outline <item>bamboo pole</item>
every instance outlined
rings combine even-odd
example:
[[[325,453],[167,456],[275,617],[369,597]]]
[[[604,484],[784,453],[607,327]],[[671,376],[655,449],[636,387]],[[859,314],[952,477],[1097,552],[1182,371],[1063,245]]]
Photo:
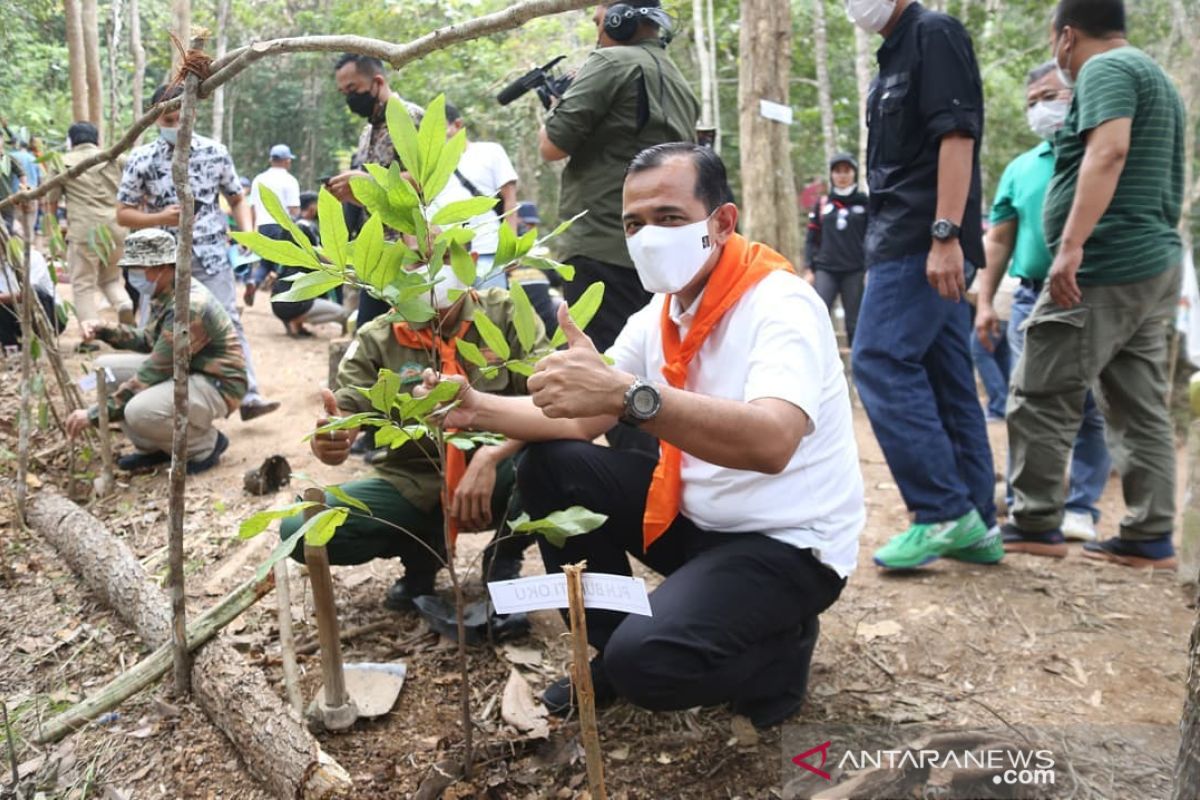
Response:
[[[95,371],[98,415],[98,428],[97,432],[102,460],[102,471],[100,479],[97,485],[97,495],[101,497],[106,496],[113,488],[115,484],[110,425],[108,409],[107,369],[98,367]]]
[[[281,660],[286,692],[289,703],[298,716],[303,714],[303,705],[299,685],[297,658],[295,649],[292,617],[288,566],[285,559],[275,563],[274,570],[278,611],[279,635],[281,650]]]
[[[172,176],[179,206],[181,207],[174,284],[173,358],[174,404],[174,422],[169,485],[169,571],[168,582],[172,607],[172,640],[174,648],[174,675],[176,696],[186,696],[190,691],[190,656],[186,642],[186,601],[184,581],[183,519],[184,515],[188,443],[188,387],[190,356],[190,288],[192,272],[192,249],[194,214],[194,199],[189,178],[190,151],[197,104],[199,76],[187,71],[184,83],[180,124],[172,162]],[[200,48],[204,42],[199,39],[192,41],[192,48]]]
[[[168,642],[84,700],[50,720],[39,732],[36,740],[39,745],[54,742],[100,715],[116,707],[127,699],[158,680],[171,667],[173,658],[173,643]],[[249,580],[224,597],[188,626],[187,641],[189,650],[194,650],[206,642],[255,603],[271,589],[272,581],[269,577],[263,581]]]
[[[18,438],[18,467],[16,493],[17,521],[23,529],[26,525],[26,508],[29,488],[27,483],[31,432],[31,414],[30,410],[33,354],[32,349],[35,336],[33,328],[33,305],[36,300],[36,291],[30,279],[33,230],[33,204],[28,204],[22,211],[24,228],[30,236],[30,241],[23,241],[23,265],[20,283],[22,347],[21,364],[21,379]]]
[[[582,582],[582,573],[586,566],[586,560],[577,564],[563,566],[563,571],[566,576],[571,639],[573,652],[572,671],[574,690],[577,697],[582,739],[584,746],[589,787],[593,800],[606,800],[607,796],[604,780],[603,759],[597,728],[594,688],[592,683]]]

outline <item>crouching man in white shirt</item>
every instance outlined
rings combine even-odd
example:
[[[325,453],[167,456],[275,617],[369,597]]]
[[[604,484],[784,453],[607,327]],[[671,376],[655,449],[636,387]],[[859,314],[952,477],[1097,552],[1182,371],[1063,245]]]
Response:
[[[650,596],[652,618],[601,610],[587,611],[588,638],[599,654],[591,664],[598,703],[622,697],[646,709],[671,710],[728,703],[762,728],[782,722],[802,705],[820,614],[838,598],[853,568],[865,513],[848,391],[829,316],[821,300],[782,256],[735,233],[738,214],[721,160],[712,151],[686,142],[649,147],[631,162],[624,185],[623,216],[628,246],[643,286],[657,296],[630,319],[605,359],[561,309],[559,317],[570,347],[543,359],[529,382],[530,397],[504,397],[464,389],[446,425],[492,431],[531,443],[517,473],[520,491],[533,518],[578,504],[609,517],[604,527],[569,539],[563,548],[540,542],[547,572],[586,558],[589,571],[630,575],[629,554],[666,577]],[[640,427],[660,439],[660,456],[614,450],[591,443],[618,420]],[[570,680],[562,677],[542,696],[550,710],[564,713],[572,703]]]

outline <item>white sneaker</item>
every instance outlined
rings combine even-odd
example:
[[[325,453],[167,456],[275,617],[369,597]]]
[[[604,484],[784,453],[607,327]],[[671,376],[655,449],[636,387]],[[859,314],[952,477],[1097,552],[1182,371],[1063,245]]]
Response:
[[[1096,541],[1097,535],[1094,521],[1090,513],[1084,513],[1066,510],[1061,528],[1064,537],[1069,540],[1084,541]]]

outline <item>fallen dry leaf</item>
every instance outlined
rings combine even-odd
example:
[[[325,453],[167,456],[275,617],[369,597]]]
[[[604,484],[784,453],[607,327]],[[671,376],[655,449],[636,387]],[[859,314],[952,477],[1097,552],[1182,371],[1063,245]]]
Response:
[[[531,688],[525,679],[515,668],[511,668],[501,699],[501,717],[503,721],[532,738],[549,738],[549,727],[545,718],[547,711],[542,704],[534,700]]]
[[[758,732],[749,718],[741,715],[733,715],[731,722],[731,728],[737,747],[749,749],[757,747],[760,738]]]
[[[893,620],[883,620],[876,623],[859,622],[855,635],[868,641],[878,638],[897,635],[903,631],[902,626],[897,622]]]
[[[501,651],[503,655],[510,663],[525,666],[536,667],[542,665],[542,654],[541,650],[531,647],[512,644],[506,644],[501,647]]]

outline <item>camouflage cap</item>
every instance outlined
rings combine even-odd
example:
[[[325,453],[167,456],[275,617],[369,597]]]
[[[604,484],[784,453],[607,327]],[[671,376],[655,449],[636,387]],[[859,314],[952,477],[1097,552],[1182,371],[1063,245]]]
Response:
[[[124,267],[143,268],[176,263],[176,241],[174,236],[166,230],[155,228],[148,228],[135,231],[128,235],[124,242],[124,254],[118,265]]]

